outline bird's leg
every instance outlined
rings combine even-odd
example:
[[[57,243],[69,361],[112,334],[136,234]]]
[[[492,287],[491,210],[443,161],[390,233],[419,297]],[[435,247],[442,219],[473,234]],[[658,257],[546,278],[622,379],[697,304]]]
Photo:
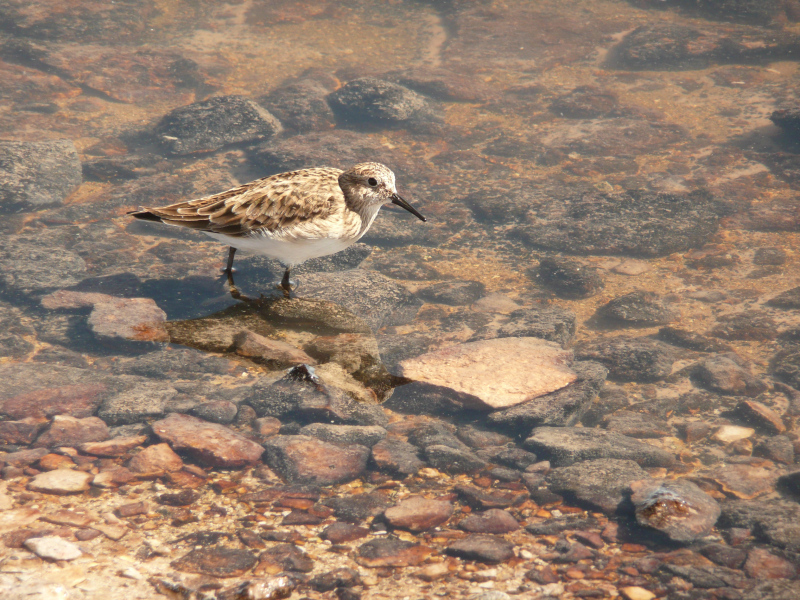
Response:
[[[233,268],[233,264],[234,258],[236,251],[235,247],[231,246],[229,249],[229,253],[228,257],[227,266],[223,269],[223,273],[227,274],[230,280],[230,275],[234,272]]]
[[[290,273],[290,267],[287,267],[281,281],[280,286],[283,290],[284,294],[287,298],[290,297],[291,290]]]

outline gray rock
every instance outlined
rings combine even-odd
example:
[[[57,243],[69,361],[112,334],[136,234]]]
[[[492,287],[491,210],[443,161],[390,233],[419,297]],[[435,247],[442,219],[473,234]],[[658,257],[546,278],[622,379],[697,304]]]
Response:
[[[160,417],[165,414],[168,402],[177,395],[177,390],[165,384],[155,383],[148,383],[139,385],[112,396],[104,400],[98,411],[97,415],[109,425],[120,425],[136,423],[155,417]]]
[[[674,541],[681,542],[691,542],[710,533],[720,515],[721,510],[717,502],[693,483],[687,480],[647,480],[634,483],[631,487],[633,493],[631,498],[636,508],[636,519],[639,524],[660,531]]]
[[[673,327],[662,327],[657,334],[658,339],[671,345],[686,349],[704,352],[722,352],[730,350],[729,346],[718,341],[697,333]]]
[[[458,523],[459,528],[471,533],[486,534],[503,534],[518,530],[521,526],[514,517],[506,511],[501,509],[490,509],[480,513],[474,513],[469,515]]]
[[[596,269],[588,267],[576,261],[557,257],[542,257],[535,272],[538,281],[562,298],[575,299],[587,298],[596,294],[604,288],[604,283]]]
[[[482,283],[475,281],[445,281],[421,289],[417,291],[417,295],[427,302],[457,306],[461,306],[470,304],[474,302],[484,295],[485,291],[485,287]]]
[[[419,124],[429,122],[435,118],[434,105],[423,96],[401,85],[375,78],[368,77],[352,80],[328,96],[328,102],[339,120],[346,124],[358,127]]]
[[[667,422],[651,414],[631,411],[622,410],[607,416],[603,419],[603,424],[607,430],[615,432],[629,437],[638,438],[660,438],[674,435],[674,430]]]
[[[786,261],[786,252],[782,248],[776,247],[760,247],[755,249],[752,260],[754,265],[767,266],[778,266],[783,265]],[[776,112],[771,117],[774,123],[775,121]]]
[[[468,473],[479,470],[485,466],[485,462],[469,450],[464,450],[442,445],[429,445],[424,450],[427,461],[430,466],[439,470],[451,473]]]
[[[771,580],[773,581],[760,582],[742,594],[742,600],[794,600],[800,596],[800,581],[778,580]]]
[[[377,426],[338,425],[323,423],[313,423],[303,427],[300,431],[300,435],[312,436],[327,442],[347,445],[348,444],[357,444],[371,448],[386,437],[387,432],[383,427]]]
[[[567,466],[580,461],[601,458],[629,459],[634,461],[643,467],[670,467],[676,463],[673,455],[659,448],[632,438],[604,430],[580,428],[537,427],[525,441],[525,446],[543,460],[549,460],[554,467]]]
[[[35,346],[23,337],[32,338],[35,334],[35,329],[22,323],[23,314],[20,310],[4,302],[0,302],[0,357],[6,357],[19,359],[33,352]]]
[[[372,446],[372,462],[381,470],[404,475],[412,475],[416,473],[425,466],[425,462],[420,459],[418,448],[410,443],[394,438],[386,438]]]
[[[609,370],[599,363],[591,361],[577,361],[570,366],[578,377],[577,381],[565,388],[540,397],[520,405],[490,413],[487,419],[491,424],[515,431],[544,425],[557,426],[571,426],[577,423],[597,395]]]
[[[646,337],[634,338],[620,336],[604,339],[576,348],[576,357],[582,360],[593,360],[601,363],[609,369],[609,378],[624,381],[649,382],[661,380],[670,374],[676,357],[672,348],[661,342]]]
[[[722,511],[718,525],[722,528],[750,528],[757,539],[794,552],[800,551],[800,507],[796,502],[784,501],[731,500],[721,503]]]
[[[268,108],[271,113],[275,115],[286,128],[303,133],[315,130],[323,130],[330,129],[334,124],[334,114],[326,100],[326,96],[331,90],[324,82],[312,79],[299,79],[282,85],[267,95],[259,98],[259,103]]]
[[[223,400],[218,400],[201,404],[191,409],[191,414],[202,419],[213,423],[222,424],[232,423],[236,417],[238,410],[237,405],[229,401]]]
[[[372,492],[357,495],[339,496],[326,499],[322,501],[323,504],[333,509],[336,518],[349,523],[356,523],[380,514],[393,503],[388,497],[378,492]]]
[[[112,364],[112,373],[136,375],[152,379],[198,379],[230,374],[237,375],[244,371],[238,364],[226,358],[191,349],[176,347],[168,347],[131,358],[121,357]]]
[[[685,195],[629,191],[623,194],[611,195],[592,193],[572,197],[563,202],[549,202],[536,207],[532,224],[519,227],[515,232],[531,246],[578,254],[607,254],[646,257],[664,256],[673,252],[683,251],[705,244],[709,236],[717,230],[719,219],[727,213],[728,209],[705,192],[695,192]]]
[[[637,326],[645,326],[664,325],[675,320],[679,317],[679,312],[673,308],[659,296],[653,292],[643,291],[636,291],[613,299],[597,310],[597,317],[602,320],[622,325]]]
[[[788,384],[796,389],[800,389],[800,346],[792,344],[775,354],[770,361],[769,366],[770,373],[776,378]]]
[[[795,461],[795,454],[793,441],[788,436],[782,435],[775,435],[762,440],[755,446],[753,452],[754,456],[764,457],[774,462],[792,465]],[[800,487],[797,491],[800,492]]]
[[[85,277],[87,266],[84,260],[77,253],[66,249],[66,242],[60,231],[53,231],[54,227],[38,233],[35,239],[30,236],[5,235],[0,238],[0,294],[7,296],[18,294],[40,294],[52,290],[76,285]]]
[[[496,332],[496,337],[535,337],[558,343],[563,347],[569,346],[574,338],[576,330],[576,318],[575,313],[567,309],[556,307],[534,307],[514,311],[508,315],[506,322],[502,324]],[[478,332],[474,339],[479,339],[495,336],[488,333]]]
[[[504,446],[512,442],[512,438],[503,434],[497,432],[484,429],[480,429],[472,425],[467,425],[459,428],[456,432],[457,437],[468,446],[472,448],[482,448]]]
[[[488,535],[473,534],[461,540],[451,543],[446,550],[447,554],[469,560],[490,563],[499,563],[508,560],[514,556],[514,545],[498,536]]]
[[[265,109],[249,99],[239,96],[221,96],[177,108],[163,117],[156,127],[154,133],[168,152],[180,155],[212,151],[229,145],[260,140],[272,137],[282,129],[276,118]]]
[[[38,210],[62,203],[82,182],[81,165],[75,146],[71,140],[57,140],[53,141],[27,142],[0,141],[0,212],[7,214],[25,211]]]
[[[629,489],[631,482],[649,478],[648,474],[634,460],[612,459],[598,459],[583,461],[570,466],[554,468],[546,477],[547,486],[551,491],[608,514],[632,512]]]
[[[364,320],[375,330],[388,325],[401,325],[412,321],[423,303],[402,286],[376,272],[354,269],[354,270],[331,273],[317,273],[305,275],[302,282],[302,291],[297,291],[302,297],[323,299],[340,305]],[[359,294],[352,294],[353,290],[359,290]]]
[[[408,436],[408,441],[415,446],[423,449],[433,445],[440,445],[447,446],[454,449],[465,451],[470,451],[469,447],[456,437],[450,425],[440,421],[436,421],[417,428],[411,431]]]
[[[357,401],[348,391],[326,383],[325,378],[317,376],[313,367],[300,366],[289,370],[285,376],[274,382],[256,383],[244,401],[254,409],[259,417],[274,417],[279,419],[288,416],[306,422],[322,422],[346,425],[374,425],[385,426],[389,422],[380,405]]]

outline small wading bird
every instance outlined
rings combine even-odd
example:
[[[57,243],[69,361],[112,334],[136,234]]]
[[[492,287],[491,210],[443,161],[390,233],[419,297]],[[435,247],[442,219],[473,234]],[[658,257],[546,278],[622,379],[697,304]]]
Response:
[[[398,205],[422,220],[427,219],[396,193],[394,173],[383,164],[368,162],[358,164],[346,171],[333,168],[311,168],[283,173],[260,179],[215,195],[157,208],[140,207],[138,211],[129,212],[134,218],[196,229],[230,246],[227,265],[224,271],[231,282],[234,256],[237,249],[277,259],[286,267],[280,286],[287,296],[291,290],[290,269],[309,259],[329,255],[344,250],[358,240],[367,232],[382,206],[389,203]]]

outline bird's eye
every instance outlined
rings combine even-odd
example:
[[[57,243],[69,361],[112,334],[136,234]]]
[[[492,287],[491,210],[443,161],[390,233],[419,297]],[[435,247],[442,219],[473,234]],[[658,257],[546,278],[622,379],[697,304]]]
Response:
[[[378,182],[376,178],[370,177],[369,179],[368,177],[367,183],[372,187],[376,187],[378,184]]]

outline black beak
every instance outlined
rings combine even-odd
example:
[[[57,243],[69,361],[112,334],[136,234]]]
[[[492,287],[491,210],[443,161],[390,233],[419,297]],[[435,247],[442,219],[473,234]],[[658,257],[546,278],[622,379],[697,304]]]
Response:
[[[391,195],[391,202],[396,205],[400,206],[421,220],[421,221],[425,222],[428,220],[405,200],[396,193]]]

